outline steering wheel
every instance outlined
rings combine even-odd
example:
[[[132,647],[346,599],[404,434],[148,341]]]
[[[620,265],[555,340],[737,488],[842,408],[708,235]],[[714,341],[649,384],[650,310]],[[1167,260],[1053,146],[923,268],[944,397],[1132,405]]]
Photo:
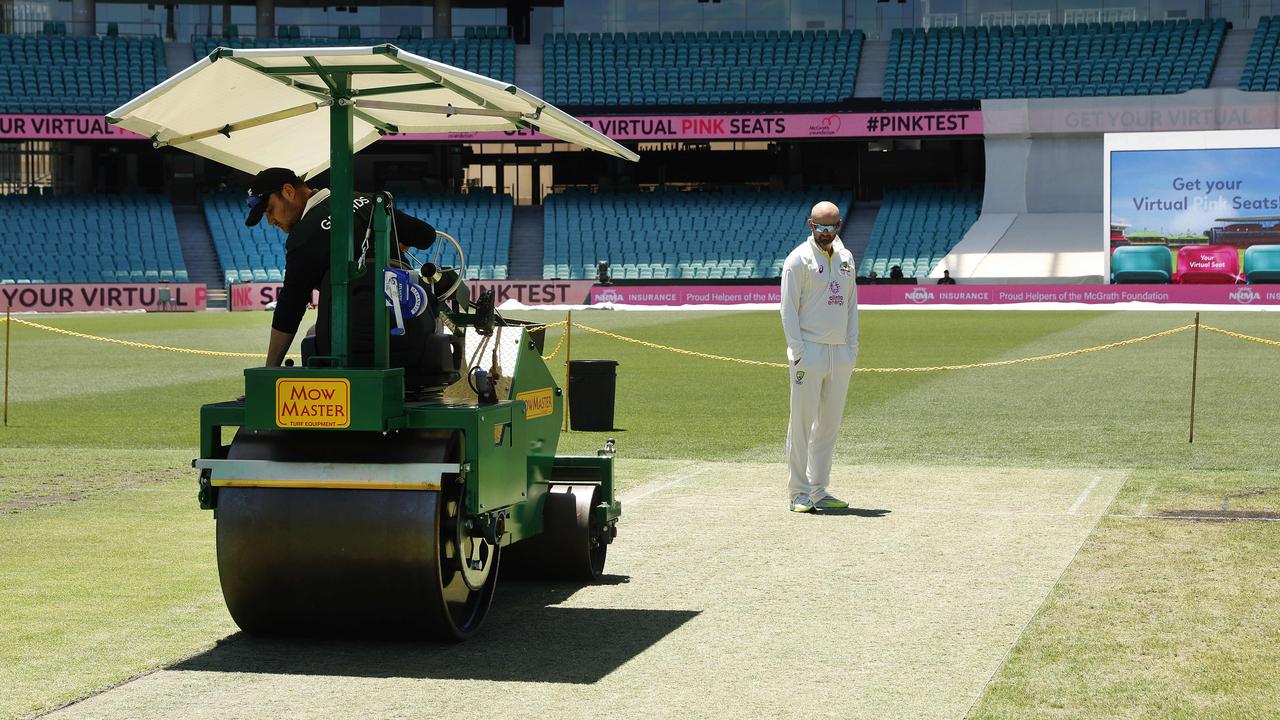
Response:
[[[448,289],[441,292],[431,280],[424,276],[424,280],[428,280],[432,287],[432,291],[439,300],[443,301],[453,296],[463,282],[465,270],[465,254],[457,240],[452,235],[440,230],[436,230],[437,238],[445,238],[457,253],[457,266],[441,264],[442,244],[435,244],[429,261],[421,261],[410,252],[405,252],[413,261],[418,263],[420,267],[424,267],[428,264],[434,265],[439,273],[447,275],[453,272],[454,276]]]

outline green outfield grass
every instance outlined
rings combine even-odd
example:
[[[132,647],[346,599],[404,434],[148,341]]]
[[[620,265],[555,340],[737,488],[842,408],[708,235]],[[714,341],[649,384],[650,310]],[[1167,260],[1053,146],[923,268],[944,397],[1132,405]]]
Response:
[[[852,385],[836,462],[869,467],[974,468],[1111,469],[1127,473],[1118,495],[970,709],[973,717],[1271,717],[1280,696],[1279,522],[1157,519],[1200,512],[1280,513],[1280,445],[1275,442],[1280,349],[1202,333],[1195,444],[1187,443],[1192,334],[1184,333],[1112,351],[1028,365],[941,373],[857,374]],[[196,453],[197,407],[243,393],[239,370],[256,362],[131,349],[60,336],[18,325],[12,328],[9,427],[0,429],[0,717],[22,716],[53,707],[207,648],[234,629],[221,603],[213,555],[211,515],[198,509],[190,460]],[[701,462],[778,463],[782,460],[788,389],[785,372],[665,353],[575,331],[573,357],[619,360],[616,432],[563,435],[561,453],[592,453],[609,435],[618,440],[620,486],[628,489]],[[1101,344],[1184,325],[1191,313],[864,311],[859,366],[906,367],[1010,359]],[[755,360],[780,361],[784,350],[777,313],[619,313],[575,312],[574,321],[653,342]],[[266,314],[188,314],[39,317],[37,321],[80,332],[182,347],[259,352],[267,346]],[[1205,313],[1204,323],[1278,339],[1280,328],[1269,313]],[[564,315],[529,311],[521,316],[554,322]],[[837,488],[856,503],[858,487]],[[562,380],[562,354],[551,365]]]

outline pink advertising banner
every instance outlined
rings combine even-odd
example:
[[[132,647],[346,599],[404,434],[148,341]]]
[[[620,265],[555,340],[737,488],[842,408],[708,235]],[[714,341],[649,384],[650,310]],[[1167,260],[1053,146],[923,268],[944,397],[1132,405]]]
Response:
[[[207,309],[207,290],[204,285],[195,283],[154,284],[44,284],[22,285],[12,284],[0,285],[0,309],[8,308],[15,312],[54,312],[143,310],[158,311],[194,311]],[[162,290],[169,290],[169,300],[162,303]]]
[[[615,141],[812,139],[833,138],[923,137],[958,135],[981,135],[983,131],[982,112],[977,110],[957,111],[744,115],[617,116],[586,116],[578,119]],[[549,141],[553,139],[532,131],[504,131],[500,132],[470,132],[422,135],[418,134],[387,136],[391,139],[410,140],[497,141],[532,140]]]
[[[102,139],[127,140],[146,140],[143,136],[119,128],[108,122],[103,116],[91,115],[56,115],[0,114],[0,139],[15,140],[37,139],[60,140]]]
[[[967,305],[983,305],[1051,302],[1058,303],[1108,304],[1129,302],[1202,304],[1209,305],[1280,305],[1280,286],[1216,285],[1148,285],[1142,284],[1118,285],[895,285],[858,286],[858,301],[864,305],[956,304]]]
[[[958,135],[981,135],[983,131],[983,114],[977,110],[873,113],[780,114],[634,116],[590,116],[580,118],[583,122],[617,141],[818,139],[829,138],[924,137]],[[0,139],[20,140],[27,139],[121,139],[146,140],[143,136],[119,129],[100,116],[0,114]],[[495,131],[430,134],[387,135],[389,140],[476,141],[510,142],[515,140],[550,141],[554,139],[532,131]]]
[[[719,304],[723,305],[757,303],[777,303],[781,301],[780,285],[711,285],[703,286],[681,285],[675,286],[598,286],[591,288],[591,304],[612,303],[635,305],[670,305]]]
[[[262,310],[266,309],[268,305],[275,302],[282,286],[282,282],[252,282],[246,283],[232,284],[229,293],[229,300],[230,310],[235,311]],[[318,292],[313,292],[312,304],[318,303]]]
[[[507,300],[515,300],[526,305],[571,304],[586,304],[593,281],[545,280],[469,280],[467,284],[473,303],[483,290],[493,290],[496,304],[500,305]],[[235,284],[230,289],[230,306],[233,311],[266,309],[269,304],[275,302],[282,286],[281,282],[254,282]],[[313,303],[319,299],[313,294]]]
[[[1227,285],[874,285],[858,285],[858,301],[860,305],[993,305],[1049,302],[1064,303],[1107,304],[1128,302],[1204,304],[1209,305],[1280,305],[1280,286],[1272,285]],[[655,306],[662,305],[780,303],[779,285],[727,286],[627,286],[593,287],[591,294],[592,303],[612,303]]]

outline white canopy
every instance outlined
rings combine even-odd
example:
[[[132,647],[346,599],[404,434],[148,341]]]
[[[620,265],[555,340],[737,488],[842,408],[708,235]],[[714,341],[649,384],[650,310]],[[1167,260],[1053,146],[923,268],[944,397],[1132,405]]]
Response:
[[[330,160],[330,112],[335,93],[333,71],[351,71],[350,101],[353,107],[352,152],[357,152],[387,133],[438,133],[532,129],[549,136],[633,161],[639,156],[548,103],[512,85],[415,55],[388,44],[371,47],[251,49],[220,49],[107,115],[109,122],[151,138],[157,146],[172,145],[252,174],[270,167],[287,167],[307,179],[328,168]]]

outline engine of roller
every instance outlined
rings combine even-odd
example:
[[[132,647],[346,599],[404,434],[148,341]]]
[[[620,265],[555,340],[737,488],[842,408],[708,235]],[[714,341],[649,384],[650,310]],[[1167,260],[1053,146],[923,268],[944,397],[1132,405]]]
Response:
[[[329,346],[325,337],[306,341],[301,366],[245,370],[245,400],[203,406],[201,414],[200,504],[215,513],[218,573],[227,607],[240,628],[254,634],[430,636],[463,640],[481,625],[501,578],[561,579],[589,582],[600,577],[621,509],[614,496],[612,453],[583,457],[556,455],[564,408],[563,396],[542,358],[544,329],[500,316],[484,294],[471,307],[459,246],[457,267],[398,263],[380,253],[368,285],[382,288],[384,303],[352,313],[352,326],[364,320],[373,328],[371,349],[354,345],[344,363],[316,352]],[[391,197],[376,196],[375,233],[386,238]]]

